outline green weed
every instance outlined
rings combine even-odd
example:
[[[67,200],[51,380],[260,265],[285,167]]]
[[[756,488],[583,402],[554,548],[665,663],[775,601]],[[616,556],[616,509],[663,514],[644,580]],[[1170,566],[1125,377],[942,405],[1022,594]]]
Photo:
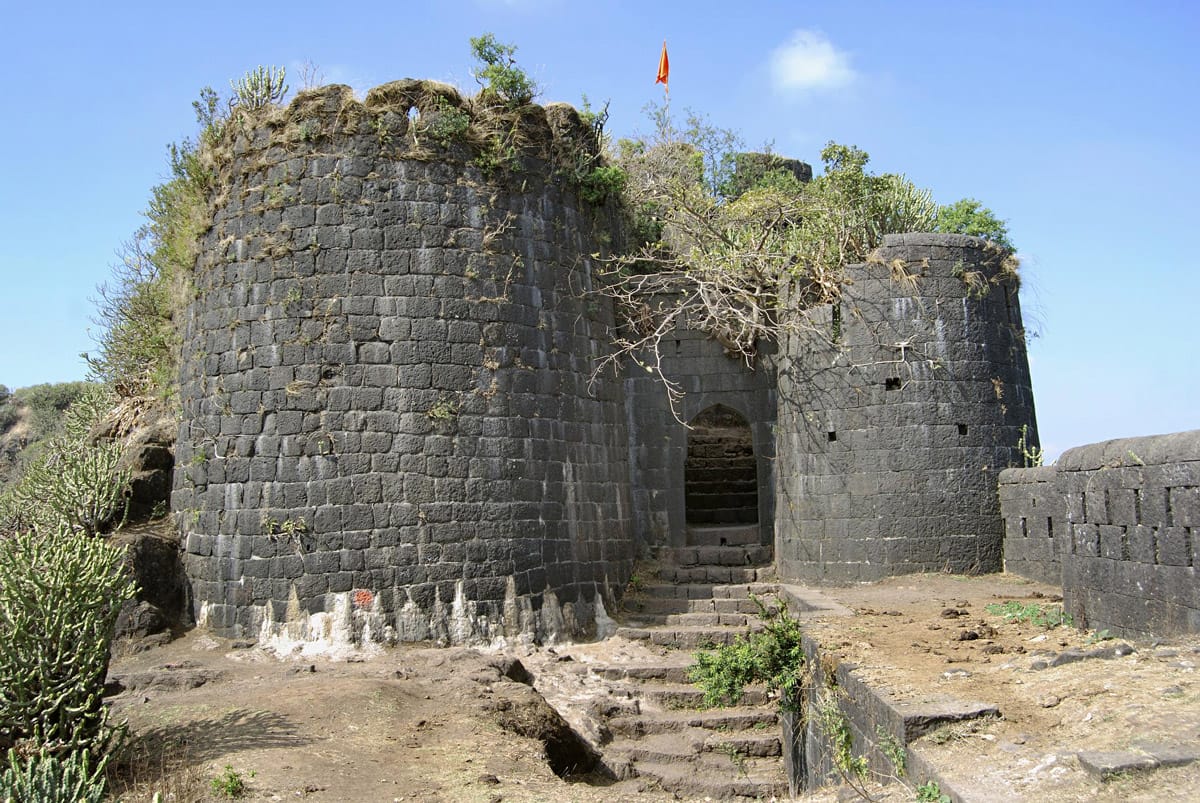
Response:
[[[1069,614],[1064,612],[1061,605],[1049,605],[1043,606],[1036,603],[1023,604],[1015,600],[1010,600],[1003,603],[990,604],[986,606],[986,611],[991,614],[1001,616],[1008,622],[1021,622],[1048,629],[1064,626],[1073,626],[1073,617]]]
[[[231,765],[226,765],[221,773],[210,781],[210,788],[214,794],[229,799],[237,799],[246,793],[247,787],[245,780]],[[255,772],[250,770],[248,777],[255,777]]]
[[[920,803],[951,803],[951,798],[941,792],[939,784],[935,781],[928,781],[916,787],[916,800]]]

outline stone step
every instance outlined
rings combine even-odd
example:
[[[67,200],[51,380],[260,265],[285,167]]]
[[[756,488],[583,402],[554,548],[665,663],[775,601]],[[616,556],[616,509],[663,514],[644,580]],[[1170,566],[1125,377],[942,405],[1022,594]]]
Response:
[[[715,799],[741,797],[765,799],[787,795],[788,787],[781,762],[777,759],[736,758],[714,754],[706,754],[696,761],[681,763],[634,762],[633,767],[637,776],[655,779],[663,790],[682,796]]]
[[[759,617],[746,613],[690,612],[679,613],[655,614],[642,612],[626,616],[630,624],[636,623],[642,626],[694,627],[732,627],[744,630]]]
[[[598,676],[613,680],[658,681],[673,684],[685,684],[689,682],[687,675],[691,664],[690,660],[684,663],[669,663],[618,665],[592,666],[591,671]]]
[[[739,613],[756,615],[760,612],[757,605],[752,599],[715,599],[709,598],[693,599],[648,597],[640,595],[634,595],[623,599],[621,610],[632,617],[688,613]],[[773,597],[768,597],[764,602],[770,607]]]
[[[711,731],[726,731],[732,735],[737,732],[748,731],[765,735],[780,734],[780,725],[774,707],[759,707],[739,706],[722,708],[695,710],[690,709],[647,712],[634,715],[622,715],[611,718],[607,723],[612,733],[635,737],[658,733],[671,732],[693,728],[702,728]]]
[[[685,494],[719,492],[723,490],[757,490],[757,476],[754,466],[751,464],[744,467],[733,470],[712,471],[691,469],[685,472]]]
[[[648,599],[662,599],[709,600],[713,598],[714,584],[701,584],[649,583],[641,586],[636,593],[637,598]]]
[[[694,497],[730,494],[748,494],[752,497],[757,498],[758,484],[756,475],[748,474],[723,478],[719,480],[688,481],[685,488],[685,501],[689,501]]]
[[[704,449],[697,450],[689,455],[685,462],[685,469],[699,469],[717,472],[731,468],[755,464],[758,460],[751,451],[743,449],[715,449],[710,447],[706,454]]]
[[[605,751],[615,753],[636,762],[687,762],[699,757],[701,753],[736,753],[746,758],[762,758],[777,757],[781,755],[781,743],[777,734],[732,732],[724,733],[698,728],[685,727],[677,730],[653,733],[638,737],[617,739]]]
[[[760,758],[779,757],[782,753],[781,742],[779,733],[769,733],[765,731],[761,733],[722,732],[709,733],[702,748],[707,752],[724,752],[735,751],[743,756]]]
[[[699,709],[703,704],[704,693],[699,687],[689,684],[655,683],[633,687],[625,684],[624,689],[635,694],[639,694],[644,703],[667,709]],[[754,706],[766,704],[770,698],[765,688],[752,686],[745,689],[739,704],[747,706]]]
[[[694,546],[720,546],[757,545],[760,540],[760,528],[756,525],[704,526],[688,526],[686,533],[687,544]]]
[[[656,583],[642,586],[637,596],[643,598],[702,600],[739,599],[750,601],[750,594],[762,597],[776,594],[779,589],[778,584],[770,582],[753,582],[749,583],[721,584],[703,583],[677,584]]]
[[[759,486],[755,465],[751,462],[746,465],[728,469],[714,470],[710,469],[692,468],[685,470],[685,493],[701,493],[718,492],[725,489],[754,490]]]
[[[748,544],[719,546],[693,546],[666,548],[660,552],[660,559],[673,565],[673,569],[702,566],[751,566],[755,567],[770,564],[773,558],[773,545]]]
[[[712,480],[699,480],[687,479],[685,487],[685,500],[694,496],[705,496],[727,494],[749,494],[757,496],[759,485],[756,477],[753,473],[747,472]]]
[[[701,494],[689,497],[685,503],[685,510],[689,517],[698,513],[734,511],[757,512],[758,508],[757,494],[742,494],[729,492]],[[739,522],[749,524],[754,522]]]
[[[739,636],[744,635],[747,629],[761,630],[761,622],[755,622],[748,628],[737,629],[702,627],[641,627],[632,625],[618,627],[615,635],[632,640],[642,640],[658,646],[685,650],[708,649],[715,646],[733,644]]]
[[[707,584],[717,584],[721,585],[753,583],[775,579],[774,566],[703,566],[681,567],[664,567],[659,570],[658,578],[668,583]]]
[[[685,506],[687,510],[732,508],[757,509],[758,505],[758,495],[754,489],[742,489],[722,488],[717,490],[704,492],[689,492],[685,498]]]
[[[691,437],[689,441],[687,464],[700,463],[710,463],[719,465],[726,461],[753,459],[753,451],[749,446],[716,439],[699,439]]]
[[[758,522],[757,508],[742,508],[701,509],[688,509],[686,519],[688,524],[752,524]]]
[[[700,729],[686,728],[675,731],[652,734],[639,738],[625,738],[614,740],[605,750],[606,755],[614,755],[635,763],[643,762],[669,763],[674,762],[689,763],[698,759],[705,748],[710,732]]]

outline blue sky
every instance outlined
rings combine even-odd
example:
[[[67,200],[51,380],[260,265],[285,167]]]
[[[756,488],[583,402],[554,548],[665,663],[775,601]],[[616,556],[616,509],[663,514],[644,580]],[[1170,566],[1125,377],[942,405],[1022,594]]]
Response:
[[[1198,428],[1200,279],[1193,246],[1200,162],[1200,4],[1177,2],[592,2],[565,0],[472,0],[422,4],[392,3],[13,3],[6,8],[0,70],[9,77],[0,134],[0,270],[6,302],[0,315],[0,382],[12,387],[84,378],[95,287],[108,276],[118,248],[139,227],[151,186],[165,178],[165,145],[195,132],[191,102],[204,85],[227,91],[229,80],[260,64],[285,65],[296,88],[302,63],[315,63],[327,82],[347,83],[359,91],[403,76],[435,78],[471,89],[469,38],[488,31],[519,47],[518,61],[543,87],[542,101],[611,100],[609,130],[620,137],[649,128],[640,109],[662,96],[653,81],[663,39],[670,47],[672,109],[692,108],[722,127],[737,129],[751,148],[770,141],[779,153],[815,163],[826,140],[853,143],[869,152],[876,172],[903,172],[945,204],[965,196],[978,198],[1007,221],[1024,262],[1023,304],[1041,335],[1030,344],[1034,386],[1043,443],[1052,457],[1065,448],[1104,439]]]

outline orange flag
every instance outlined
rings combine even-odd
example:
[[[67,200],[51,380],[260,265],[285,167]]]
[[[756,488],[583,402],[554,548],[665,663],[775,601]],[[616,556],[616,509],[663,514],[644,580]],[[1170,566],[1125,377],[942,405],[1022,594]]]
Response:
[[[660,83],[664,84],[665,89],[669,89],[668,81],[669,75],[669,63],[666,43],[664,39],[663,49],[660,58],[656,83]]]

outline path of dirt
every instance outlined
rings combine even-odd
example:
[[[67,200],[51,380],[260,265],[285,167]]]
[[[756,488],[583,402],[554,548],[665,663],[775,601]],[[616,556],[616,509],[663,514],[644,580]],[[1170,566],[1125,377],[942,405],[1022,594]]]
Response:
[[[168,791],[165,800],[216,800],[208,784],[228,767],[248,784],[244,800],[385,801],[660,801],[674,798],[643,781],[562,780],[550,769],[543,742],[518,733],[537,733],[549,717],[539,695],[501,657],[516,657],[531,672],[538,686],[586,736],[589,694],[604,694],[600,680],[586,670],[589,662],[633,660],[646,646],[617,639],[598,644],[544,648],[517,647],[504,652],[405,646],[340,660],[282,656],[193,631],[176,642],[115,660],[112,674],[127,687],[111,699],[118,718],[128,718],[139,759],[123,771],[134,783],[121,794],[125,801],[148,801],[155,789]],[[923,754],[970,800],[1200,800],[1200,763],[1097,780],[1080,768],[1077,751],[1131,751],[1150,742],[1195,748],[1200,742],[1200,686],[1194,670],[1200,659],[1200,640],[1131,643],[1132,654],[1033,669],[1071,649],[1093,650],[1114,646],[1116,641],[1089,642],[1088,634],[1005,622],[984,607],[1011,598],[1048,604],[1056,590],[1004,575],[977,578],[924,575],[823,592],[858,615],[812,619],[805,627],[823,644],[860,667],[859,675],[898,701],[936,693],[998,705],[1001,718],[939,732],[918,741]],[[913,799],[895,785],[886,796],[896,801]],[[837,800],[833,790],[812,800]]]

